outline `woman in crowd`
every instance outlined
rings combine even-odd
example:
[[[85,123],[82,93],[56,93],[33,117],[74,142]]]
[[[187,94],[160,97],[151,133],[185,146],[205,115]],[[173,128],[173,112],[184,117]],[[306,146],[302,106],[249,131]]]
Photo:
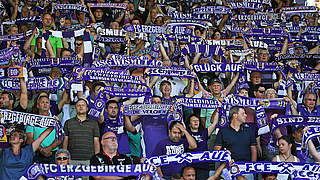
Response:
[[[272,161],[279,162],[300,162],[299,158],[296,157],[296,149],[294,141],[292,137],[290,136],[281,136],[278,140],[280,152],[280,155],[275,156]],[[278,174],[277,179],[280,180],[287,180],[289,175],[290,174]]]

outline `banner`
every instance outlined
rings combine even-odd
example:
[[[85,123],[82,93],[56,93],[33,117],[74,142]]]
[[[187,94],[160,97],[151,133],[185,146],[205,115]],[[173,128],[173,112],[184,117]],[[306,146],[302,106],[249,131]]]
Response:
[[[111,56],[109,59],[103,60],[99,60],[93,64],[96,67],[127,67],[125,68],[134,67],[162,67],[162,62],[155,59],[150,59],[146,56],[125,56],[117,54],[111,54]]]
[[[216,100],[212,99],[194,98],[190,98],[184,97],[183,98],[179,98],[177,101],[177,106],[182,105],[189,108],[194,108],[215,109],[221,107],[223,105]]]
[[[59,139],[63,138],[64,134],[63,128],[60,122],[54,118],[49,116],[45,116],[32,114],[15,111],[0,109],[0,113],[4,117],[0,119],[0,124],[9,123],[14,123],[21,124],[27,126],[39,127],[44,128],[54,127],[56,131],[56,139]]]
[[[187,44],[187,45],[181,52],[185,55],[192,53],[200,53],[208,55],[218,55],[222,56],[224,54],[221,48],[221,46],[209,45],[205,45],[191,44]]]
[[[36,22],[42,24],[42,20],[40,16],[29,16],[31,17],[22,18],[11,21],[7,21],[2,23],[3,25],[8,24],[14,24],[27,23],[31,23]]]
[[[177,41],[182,42],[189,43],[196,42],[200,42],[201,38],[197,36],[188,35],[184,34],[180,35],[178,32],[178,34],[174,33],[172,34],[162,34],[162,36],[157,37],[156,40],[172,41],[177,42]],[[168,26],[171,27],[179,27],[177,26]]]
[[[244,68],[251,71],[280,71],[284,70],[284,67],[279,65],[278,63],[261,62],[245,62],[245,64]]]
[[[113,8],[126,9],[127,7],[127,3],[88,3],[90,4],[90,8],[101,8],[99,7],[106,8]]]
[[[135,25],[133,24],[129,26],[124,26],[123,28],[125,31],[139,33],[143,33],[156,34],[160,34],[165,33],[165,31],[164,27],[160,26],[143,25]]]
[[[26,67],[29,69],[34,68],[38,68],[55,67],[69,67],[80,66],[81,64],[81,59],[79,59],[76,57],[63,57],[61,58],[48,58],[32,59],[27,62]]]
[[[48,177],[71,176],[138,176],[144,174],[148,174],[152,176],[156,175],[156,169],[152,165],[146,164],[122,165],[104,165],[99,166],[77,165],[67,165],[45,164],[34,164],[30,166],[23,176],[19,180],[36,180],[39,176],[43,175]]]
[[[274,59],[277,61],[281,61],[294,60],[306,60],[313,59],[320,60],[320,55],[316,54],[282,54],[278,57]]]
[[[248,9],[259,10],[261,11],[263,9],[262,4],[256,3],[252,3],[244,1],[245,2],[230,2],[230,6],[232,10],[239,9]]]
[[[313,81],[317,82],[320,81],[320,74],[312,73],[294,73],[292,78],[296,81]]]
[[[240,63],[216,63],[212,64],[193,64],[191,65],[193,69],[197,72],[243,72],[243,65]]]
[[[32,34],[32,30],[30,30],[25,33],[16,34],[12,34],[1,36],[0,37],[0,41],[16,41],[24,38]]]
[[[205,43],[208,45],[225,46],[227,47],[225,48],[239,49],[243,49],[243,47],[244,43],[242,39],[205,39]]]
[[[152,68],[154,67],[150,68],[149,69],[147,72],[148,75],[151,76],[162,76],[177,77],[194,78],[196,78],[189,69],[185,68],[168,67],[158,68]]]
[[[121,37],[125,37],[126,35],[126,34],[125,30],[111,29],[106,28],[104,29],[100,27],[101,28],[97,28],[97,34],[101,36],[109,36],[114,37],[112,36]]]
[[[271,17],[265,14],[255,14],[251,15],[247,14],[249,15],[245,14],[237,14],[239,15],[235,15],[237,16],[231,20],[240,21],[249,21],[247,20],[254,21],[270,21],[273,19],[269,18]]]
[[[297,125],[301,124],[306,126],[311,125],[320,125],[320,117],[314,116],[301,116],[289,115],[283,116],[285,115],[279,115],[277,118],[273,119],[271,127],[271,131],[272,135],[273,133],[278,127],[282,126],[293,125]]]
[[[195,8],[194,8],[192,12],[194,13],[192,14],[232,14],[232,12],[230,8],[226,6],[199,6]]]
[[[188,20],[187,19],[199,20],[203,20],[210,21],[211,19],[211,15],[209,14],[199,14],[185,13],[173,12],[168,15],[172,17],[172,19]]]
[[[74,10],[83,12],[88,14],[89,13],[87,9],[88,8],[86,8],[80,4],[56,4],[53,9],[54,13],[57,10]]]
[[[101,68],[88,68],[76,67],[73,76],[77,77],[79,73],[83,71],[83,74],[79,77],[76,78],[76,81],[84,80],[88,80],[107,81],[123,83],[129,83],[145,85],[145,83],[141,81],[141,77],[139,76],[137,76],[127,75],[125,71],[114,70]]]
[[[300,180],[304,179],[313,180],[320,179],[320,165],[317,163],[308,163],[286,162],[234,162],[229,169],[229,171],[231,174],[233,178],[234,178],[242,174],[255,173],[260,173],[289,174],[289,176],[291,176],[295,179],[300,179]]]
[[[63,78],[59,78],[54,80],[51,80],[47,77],[32,77],[27,79],[29,80],[26,82],[28,91],[29,90],[39,90],[58,89],[63,89],[65,86],[65,82]],[[20,80],[15,78],[8,78],[6,79],[0,79],[0,87],[5,90],[20,90]]]
[[[103,93],[110,95],[110,96],[119,97],[140,97],[145,96],[146,100],[151,94],[151,89],[149,88],[139,88],[141,89],[135,88],[125,88],[117,87],[105,86],[103,91],[105,92]]]
[[[213,150],[215,151],[210,151],[196,152],[179,154],[165,155],[147,158],[145,161],[146,164],[153,164],[158,167],[171,165],[179,163],[189,163],[210,162],[227,162],[228,165],[231,161],[231,155],[225,150]]]
[[[170,37],[170,35],[192,35],[193,30],[187,27],[183,26],[175,26],[172,25],[168,26],[168,28],[169,34],[167,34],[165,35]]]
[[[123,105],[123,110],[122,114],[124,115],[133,116],[152,115],[154,115],[167,114],[169,110],[170,112],[171,105],[161,104],[135,104],[131,105]]]
[[[249,36],[261,36],[278,37],[288,37],[289,35],[284,29],[280,28],[252,28],[250,29],[244,33],[244,35]]]

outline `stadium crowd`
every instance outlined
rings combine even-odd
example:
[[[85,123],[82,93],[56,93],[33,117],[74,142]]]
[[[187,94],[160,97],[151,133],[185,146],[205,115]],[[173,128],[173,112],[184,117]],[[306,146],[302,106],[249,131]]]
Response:
[[[130,0],[1,0],[0,5],[1,34],[0,39],[0,91],[0,180],[18,180],[32,164],[113,165],[140,164],[150,157],[217,150],[228,150],[232,159],[231,163],[217,162],[180,163],[156,168],[161,179],[201,180],[228,179],[224,170],[233,162],[252,162],[256,161],[312,163],[320,161],[320,140],[317,136],[306,142],[307,135],[320,124],[320,48],[319,8],[315,6],[308,6],[305,0]],[[136,179],[135,175],[123,176],[79,176],[75,175],[51,177],[43,175],[37,179]],[[287,180],[291,174],[260,174],[246,173],[236,178],[249,180],[268,179]],[[44,117],[53,117],[57,125],[47,127]],[[41,117],[38,123],[30,120]],[[141,178],[152,178],[146,174]],[[63,128],[64,135],[58,135]]]

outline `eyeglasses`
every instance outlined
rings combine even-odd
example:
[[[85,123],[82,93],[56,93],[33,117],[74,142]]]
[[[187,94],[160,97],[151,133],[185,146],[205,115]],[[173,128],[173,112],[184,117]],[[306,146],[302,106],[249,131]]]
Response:
[[[70,158],[66,157],[57,157],[56,160],[60,160],[61,161],[62,160],[66,160]]]
[[[309,99],[309,98],[306,100],[311,101],[316,101],[316,99]]]
[[[115,136],[111,136],[104,138],[104,140],[115,140],[119,139]]]

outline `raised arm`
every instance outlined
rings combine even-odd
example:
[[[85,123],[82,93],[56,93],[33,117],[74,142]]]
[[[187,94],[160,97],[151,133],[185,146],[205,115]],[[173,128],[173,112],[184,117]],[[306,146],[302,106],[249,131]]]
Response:
[[[211,121],[210,119],[211,124],[208,128],[208,137],[210,137],[212,133],[216,128],[218,123],[219,117],[219,108],[217,108],[214,112],[212,116],[211,117]],[[219,100],[218,102],[220,103]]]
[[[20,78],[20,86],[21,90],[20,99],[20,105],[23,109],[27,109],[28,99],[27,92],[27,88],[26,83],[24,78]]]
[[[189,145],[188,149],[189,148],[191,150],[192,150],[197,148],[197,144],[195,140],[188,132],[184,127],[182,124],[178,123],[176,125],[185,135]]]
[[[67,102],[69,96],[67,92],[66,91],[65,89],[63,92],[62,98],[58,105],[58,108],[60,112],[61,110],[66,102]]]
[[[230,84],[226,87],[225,92],[226,90],[226,94],[230,94],[229,93],[232,89],[233,87],[236,83],[239,77],[239,72],[237,72],[235,76],[232,80]]]
[[[30,46],[32,41],[34,37],[37,32],[37,29],[35,28],[32,33],[32,34],[25,43],[23,47],[24,52],[29,55],[29,56],[33,58],[34,51],[31,50]]]
[[[137,133],[137,132],[134,126],[133,126],[129,116],[125,115],[124,114],[125,122],[125,129],[132,133]]]
[[[52,132],[53,128],[54,127],[49,127],[51,128],[47,128],[44,132],[42,132],[38,138],[34,141],[32,143],[33,150],[34,152],[38,150],[40,146],[40,145],[45,138]]]
[[[55,57],[54,51],[52,46],[50,40],[47,40],[46,42],[46,46],[45,44],[47,50],[49,54],[50,59],[51,58]]]

